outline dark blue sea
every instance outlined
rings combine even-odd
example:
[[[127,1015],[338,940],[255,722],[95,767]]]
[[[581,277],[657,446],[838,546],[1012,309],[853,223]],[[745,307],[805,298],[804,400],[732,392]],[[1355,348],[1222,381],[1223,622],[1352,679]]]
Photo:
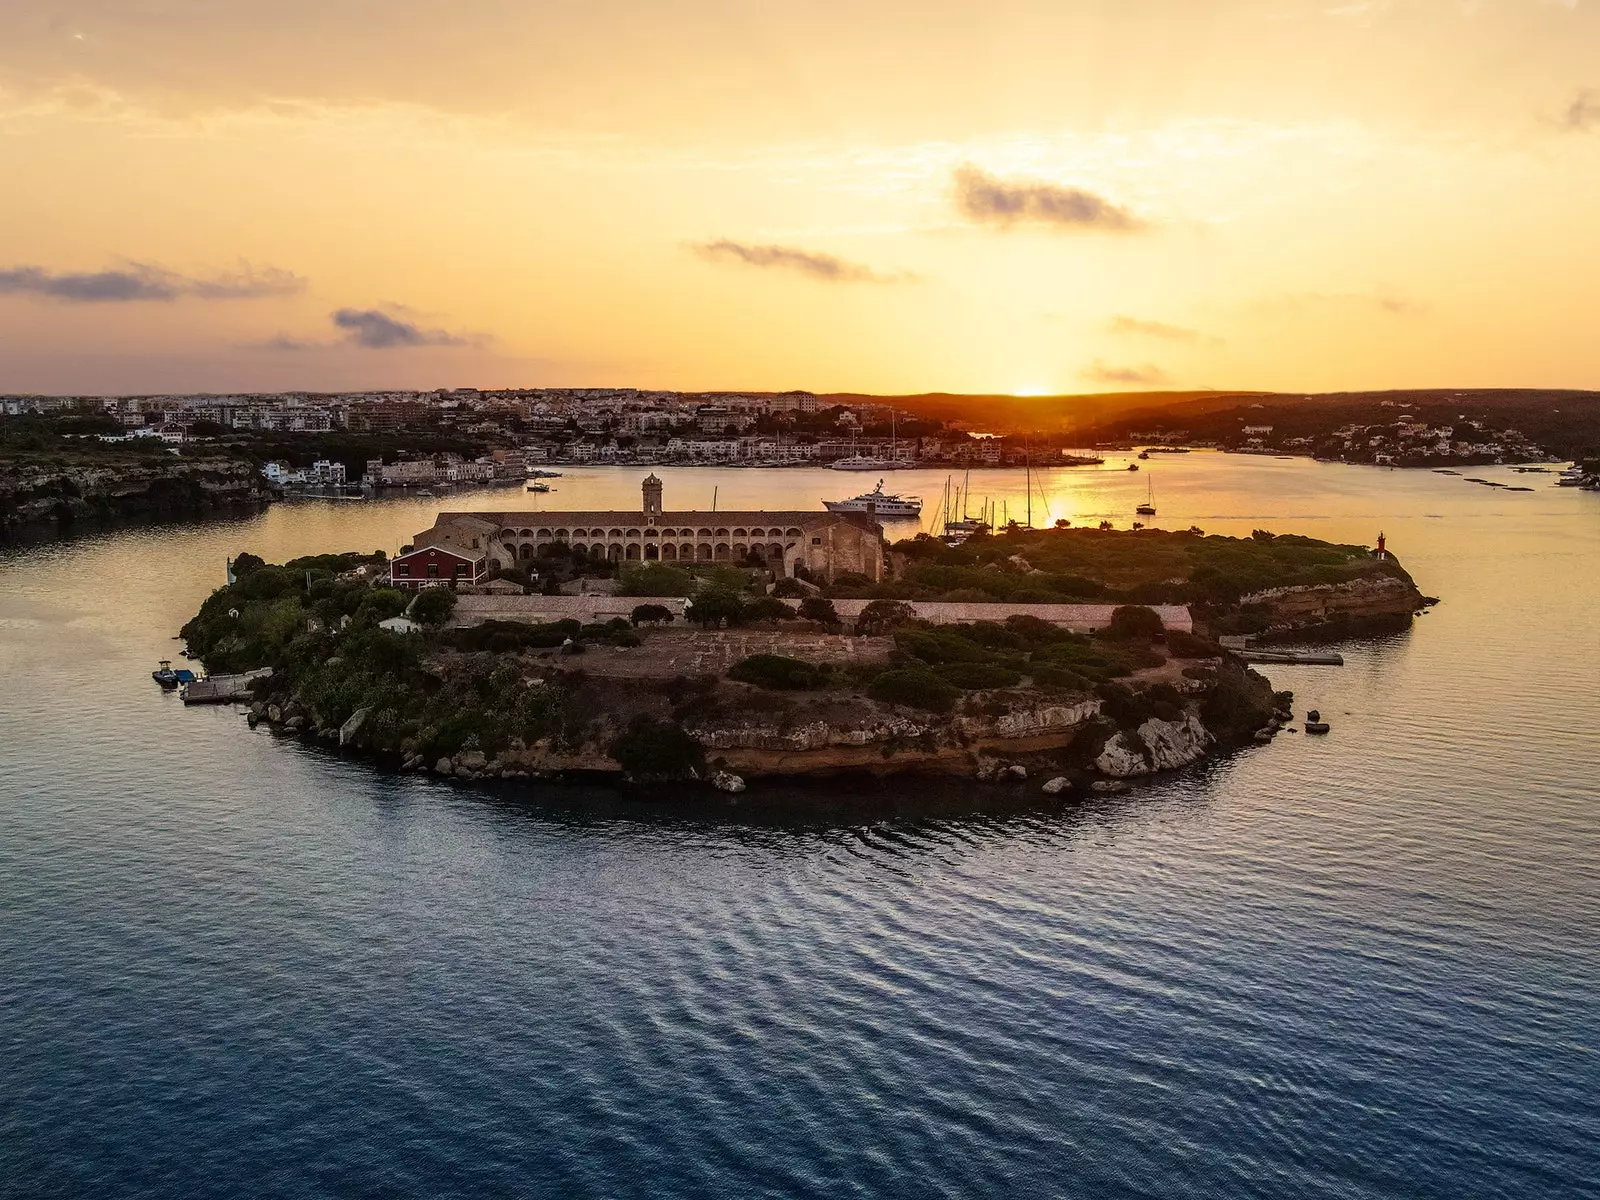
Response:
[[[1118,796],[1057,802],[1036,791],[905,784],[757,787],[740,799],[648,800],[604,789],[525,787],[491,793],[377,771],[158,692],[147,673],[239,549],[270,557],[397,544],[453,500],[287,504],[250,520],[107,533],[0,552],[0,1195],[23,1197],[678,1197],[1554,1197],[1600,1196],[1600,497],[1548,486],[1512,495],[1431,474],[1196,455],[1163,471],[1161,523],[1237,533],[1260,527],[1370,543],[1381,529],[1437,606],[1406,635],[1345,646],[1345,668],[1274,668],[1273,680],[1333,722],[1327,739],[1294,735]],[[725,505],[812,504],[828,473],[669,472],[668,489],[720,490]],[[1123,512],[1129,482],[1105,472],[1055,478],[1052,506],[1081,519]],[[631,475],[572,472],[546,504],[576,506],[637,488]]]

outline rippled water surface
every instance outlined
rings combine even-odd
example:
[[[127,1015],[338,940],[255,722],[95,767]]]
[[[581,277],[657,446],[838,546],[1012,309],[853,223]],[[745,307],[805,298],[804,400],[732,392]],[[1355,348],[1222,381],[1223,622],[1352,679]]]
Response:
[[[13,1195],[1098,1196],[1578,1196],[1600,1192],[1600,500],[1532,476],[1537,492],[1504,494],[1444,476],[1195,454],[1158,468],[1159,524],[1238,534],[1262,526],[1369,544],[1381,527],[1437,607],[1406,636],[1347,647],[1345,668],[1280,669],[1273,680],[1332,718],[1328,739],[1294,736],[1117,798],[1057,804],[899,785],[849,795],[766,789],[694,810],[569,789],[482,793],[373,771],[158,693],[147,673],[238,549],[268,556],[400,544],[440,507],[512,507],[517,497],[281,505],[251,521],[121,532],[5,553],[0,573],[0,1193]],[[862,482],[824,472],[668,471],[668,505],[814,505]],[[1051,515],[1126,521],[1146,482],[1110,468],[1045,477]],[[638,473],[569,472],[546,506],[628,503]],[[1021,509],[1021,478],[994,474],[971,485]],[[938,503],[943,474],[894,478]]]

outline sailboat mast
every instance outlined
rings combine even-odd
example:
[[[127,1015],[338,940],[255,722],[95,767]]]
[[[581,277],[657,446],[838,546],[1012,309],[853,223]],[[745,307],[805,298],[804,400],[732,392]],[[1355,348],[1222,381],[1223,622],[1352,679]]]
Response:
[[[1031,474],[1031,442],[1025,436],[1025,483],[1027,490],[1027,528],[1032,529],[1031,503],[1032,499]]]

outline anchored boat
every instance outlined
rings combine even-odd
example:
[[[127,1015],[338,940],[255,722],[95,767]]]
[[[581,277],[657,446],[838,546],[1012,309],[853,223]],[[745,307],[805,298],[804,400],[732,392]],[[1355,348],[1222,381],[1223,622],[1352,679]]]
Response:
[[[919,518],[923,505],[922,498],[915,496],[904,496],[884,492],[884,482],[881,478],[873,491],[849,499],[834,501],[823,501],[825,507],[832,512],[872,512],[876,517],[891,518]]]

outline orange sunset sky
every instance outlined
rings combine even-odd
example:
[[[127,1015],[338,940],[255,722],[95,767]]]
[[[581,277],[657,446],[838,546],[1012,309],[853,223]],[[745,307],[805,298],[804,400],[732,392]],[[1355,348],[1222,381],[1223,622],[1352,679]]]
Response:
[[[610,384],[675,388],[1055,392],[1164,387],[1600,386],[1600,0],[854,0],[520,0],[0,0],[0,390],[45,392]]]

